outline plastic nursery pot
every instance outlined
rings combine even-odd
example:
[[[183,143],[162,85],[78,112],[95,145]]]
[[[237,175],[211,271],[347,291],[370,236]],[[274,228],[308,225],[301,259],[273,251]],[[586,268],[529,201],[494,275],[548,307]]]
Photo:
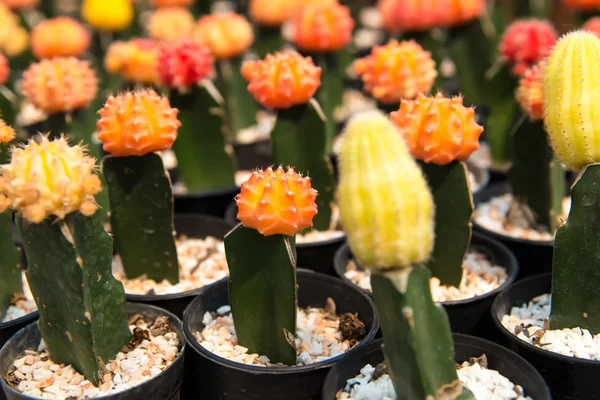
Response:
[[[346,353],[318,363],[304,366],[278,367],[265,367],[242,364],[219,357],[201,346],[194,337],[194,332],[201,330],[203,326],[203,317],[206,312],[211,312],[228,303],[228,282],[222,281],[206,289],[189,305],[184,314],[184,331],[188,345],[182,398],[188,399],[235,400],[260,399],[313,400],[319,399],[322,386],[329,369],[347,355],[352,354],[371,341],[379,328],[374,305],[370,298],[352,286],[338,279],[306,270],[298,270],[298,299],[299,307],[324,306],[328,297],[332,298],[336,304],[337,313],[355,312],[367,328],[367,334],[364,340]]]
[[[187,194],[176,194],[174,197],[174,207],[175,213],[194,213],[210,215],[220,218],[224,217],[226,209],[230,203],[241,190],[238,186],[231,187],[207,191],[186,193]]]
[[[473,229],[501,242],[513,252],[517,259],[521,267],[519,279],[551,271],[554,240],[532,240],[519,238],[497,232],[487,229],[476,222],[475,218],[472,219]],[[488,201],[495,197],[502,196],[511,190],[507,182],[502,183],[493,183],[480,192],[474,194],[473,198],[475,206]]]
[[[491,313],[497,328],[501,334],[507,346],[526,359],[535,366],[548,383],[552,392],[554,399],[562,399],[585,400],[597,399],[600,391],[600,382],[597,378],[600,374],[600,361],[581,359],[566,356],[537,347],[520,339],[502,325],[501,321],[503,316],[510,313],[512,307],[518,307],[529,302],[537,296],[551,292],[551,273],[545,273],[516,282],[506,291],[497,297],[491,309]]]
[[[519,264],[508,248],[499,242],[474,232],[472,237],[470,249],[485,253],[492,264],[501,266],[506,269],[507,279],[504,283],[494,290],[485,294],[468,299],[446,302],[442,303],[448,315],[453,332],[471,334],[483,337],[492,338],[495,333],[494,326],[488,311],[497,295],[505,290],[514,282],[519,270]],[[348,244],[344,244],[336,253],[334,261],[336,273],[340,278],[367,294],[371,295],[370,291],[360,288],[349,280],[345,275],[346,266],[353,257]]]
[[[174,220],[175,230],[178,235],[184,235],[191,238],[204,238],[208,236],[213,236],[221,240],[234,226],[222,220],[208,215],[194,214],[176,214]],[[199,294],[202,288],[199,288],[194,290],[178,293],[158,295],[158,294],[147,295],[127,294],[127,300],[131,302],[150,304],[165,309],[174,314],[179,318],[183,318],[183,313],[188,304]]]
[[[550,392],[542,377],[531,364],[521,357],[513,352],[492,342],[472,336],[460,334],[454,334],[455,356],[455,362],[461,364],[465,361],[469,361],[471,357],[479,357],[485,353],[489,368],[497,371],[514,383],[523,387],[526,395],[537,400],[551,400]],[[322,392],[322,400],[335,400],[337,392],[346,386],[346,381],[358,375],[360,371],[366,364],[370,364],[374,367],[384,361],[384,356],[382,351],[383,339],[377,339],[342,360],[333,367],[328,374]]]
[[[0,322],[0,347],[1,349],[8,340],[17,332],[26,326],[30,324],[38,319],[39,315],[37,311],[36,311],[10,321],[4,322]],[[0,394],[0,400],[2,397],[0,392]]]
[[[296,243],[297,257],[297,268],[306,269],[336,277],[333,261],[335,255],[338,249],[342,246],[346,239],[346,234],[326,240],[302,243]],[[240,222],[237,218],[238,209],[236,203],[232,202],[227,209],[225,216],[225,222],[236,225]]]
[[[134,399],[157,400],[174,400],[179,399],[184,365],[184,353],[186,346],[181,321],[174,315],[158,307],[142,304],[127,303],[127,312],[129,316],[140,314],[146,318],[153,320],[160,316],[166,316],[179,339],[182,347],[181,351],[173,361],[164,371],[152,378],[134,387],[118,393],[102,396],[102,399],[111,400],[130,400]],[[7,384],[5,378],[14,361],[24,354],[26,350],[37,349],[40,343],[41,337],[37,323],[31,323],[14,335],[0,351],[0,384],[8,400],[28,400],[41,399],[37,397],[33,397],[20,393]]]
[[[237,163],[238,170],[253,170],[257,168],[267,168],[273,164],[273,158],[270,140],[262,140],[250,143],[238,143],[234,144],[234,152]]]

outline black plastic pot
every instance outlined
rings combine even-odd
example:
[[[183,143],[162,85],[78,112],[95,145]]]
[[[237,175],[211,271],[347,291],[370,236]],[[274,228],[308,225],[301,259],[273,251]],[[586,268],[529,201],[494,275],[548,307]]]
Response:
[[[273,164],[273,157],[270,140],[262,140],[256,142],[243,144],[239,143],[234,144],[234,152],[237,163],[238,170],[253,170],[257,168],[265,169]]]
[[[219,189],[209,191],[186,193],[188,194],[176,194],[174,197],[174,207],[175,213],[195,213],[215,216],[219,218],[223,218],[226,210],[231,202],[240,191],[240,187],[234,186],[234,187]]]
[[[39,316],[37,311],[7,322],[0,323],[0,350],[4,345],[13,335],[24,327],[37,320]],[[2,398],[0,394],[0,399]]]
[[[459,365],[473,357],[479,357],[485,353],[489,368],[497,371],[514,383],[523,387],[525,394],[536,400],[551,400],[550,392],[541,375],[526,360],[509,350],[494,343],[477,337],[460,334],[454,334],[455,354],[455,360]],[[343,359],[332,368],[327,376],[322,393],[322,400],[335,400],[337,391],[344,388],[347,380],[357,376],[366,364],[370,364],[374,367],[384,361],[382,348],[383,340],[379,339],[363,347],[353,354]]]
[[[519,277],[519,279],[551,271],[553,248],[553,240],[530,240],[518,238],[489,230],[478,224],[473,218],[473,229],[501,242],[509,248],[515,255],[521,267]],[[483,190],[474,194],[473,199],[476,206],[481,203],[486,202],[495,197],[501,196],[511,191],[508,182],[491,184]]]
[[[296,243],[297,257],[297,268],[306,269],[336,277],[333,260],[336,253],[346,240],[346,234],[342,236],[327,240],[307,243]],[[232,202],[226,210],[225,221],[231,224],[238,224],[237,214],[238,210],[236,203]]]
[[[211,236],[222,239],[234,226],[216,217],[198,214],[176,214],[174,220],[175,230],[178,235],[185,235],[191,238],[203,238]],[[165,309],[174,314],[179,318],[183,318],[183,313],[188,304],[199,294],[202,288],[179,293],[160,295],[145,295],[127,294],[127,300],[131,302],[150,304]]]
[[[514,282],[519,270],[519,265],[511,251],[499,242],[474,232],[472,237],[471,248],[487,254],[492,263],[506,268],[508,279],[498,288],[485,294],[473,298],[442,303],[448,315],[453,332],[469,334],[475,334],[482,337],[493,338],[495,330],[488,311],[497,295],[508,288]],[[348,244],[344,244],[336,253],[334,261],[336,273],[340,278],[353,285],[367,294],[372,295],[369,291],[360,288],[345,277],[345,269],[348,263],[352,258],[352,254]]]
[[[590,400],[599,398],[600,388],[600,361],[588,360],[565,356],[537,347],[520,339],[502,325],[501,320],[503,315],[509,314],[512,306],[521,306],[539,295],[551,292],[551,272],[528,278],[515,283],[507,290],[498,296],[494,302],[491,311],[496,327],[502,336],[505,344],[535,366],[548,383],[555,399]]]
[[[184,314],[184,331],[188,344],[182,399],[236,400],[257,399],[315,400],[320,398],[320,392],[327,373],[334,364],[372,340],[379,327],[373,303],[369,297],[350,285],[335,278],[304,270],[298,270],[299,299],[299,307],[317,306],[322,307],[329,296],[335,301],[338,313],[357,312],[360,319],[367,326],[367,335],[363,341],[347,353],[313,365],[288,367],[263,367],[246,365],[228,360],[215,355],[200,345],[196,340],[193,333],[203,328],[202,318],[206,312],[213,311],[228,303],[228,282],[222,281],[205,290],[189,305]]]
[[[141,314],[149,319],[154,319],[160,316],[166,316],[176,332],[183,347],[179,355],[174,359],[173,363],[157,376],[130,389],[110,395],[105,396],[101,399],[114,400],[130,400],[134,399],[157,400],[174,400],[179,399],[184,365],[184,353],[186,346],[180,320],[172,314],[159,308],[147,305],[127,303],[127,309],[128,315]],[[39,345],[41,338],[37,323],[32,323],[21,330],[9,340],[0,352],[0,383],[8,400],[39,400],[39,398],[22,394],[8,385],[4,378],[15,359],[21,356],[27,349],[36,349]]]

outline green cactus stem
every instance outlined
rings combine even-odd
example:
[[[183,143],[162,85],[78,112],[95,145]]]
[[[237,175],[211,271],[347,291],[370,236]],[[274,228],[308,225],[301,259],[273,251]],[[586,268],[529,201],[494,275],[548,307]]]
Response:
[[[517,206],[526,206],[525,215],[533,216],[532,227],[545,226],[552,234],[559,225],[562,214],[562,201],[566,194],[565,172],[560,162],[553,158],[545,130],[541,121],[524,122],[513,136],[513,144],[512,165],[508,176],[513,195],[517,201]]]
[[[281,363],[291,366],[296,365],[296,351],[294,339],[296,334],[297,293],[296,280],[296,251],[294,237],[281,235],[263,236],[258,231],[238,225],[225,236],[226,257],[229,269],[229,299],[239,344],[248,348],[249,352],[267,356],[272,363]]]
[[[577,327],[590,330],[592,334],[600,334],[600,303],[598,299],[600,295],[600,282],[598,274],[600,267],[600,259],[596,250],[600,247],[600,164],[593,164],[586,167],[571,190],[571,209],[566,223],[557,230],[554,245],[552,276],[552,304],[550,318],[550,329],[569,329]]]
[[[15,294],[23,292],[20,264],[21,260],[20,250],[15,245],[12,238],[12,213],[8,212],[0,213],[0,276],[2,277],[0,280],[0,322],[1,322]]]
[[[436,208],[435,217],[435,243],[431,258],[427,263],[427,267],[431,270],[433,276],[437,277],[442,285],[459,287],[463,274],[463,261],[471,240],[471,218],[473,210],[472,196],[469,186],[468,170],[463,162],[454,161],[446,165],[441,166],[436,164],[419,162],[422,170],[425,175],[433,196]]]
[[[125,293],[122,283],[115,279],[111,272],[112,240],[103,227],[104,221],[100,213],[88,218],[78,213],[70,213],[62,221],[46,220],[39,224],[32,224],[17,216],[17,224],[28,260],[27,278],[39,311],[39,328],[53,361],[59,364],[71,364],[89,380],[97,385],[105,363],[114,358],[122,346],[128,343],[131,337],[125,307]]]
[[[175,285],[179,280],[179,267],[174,237],[173,197],[170,179],[158,154],[151,153],[143,156],[117,157],[108,156],[103,161],[103,171],[108,187],[110,206],[110,220],[115,239],[116,248],[121,258],[126,276],[131,279],[145,275],[150,279],[160,282],[166,280]]]
[[[222,128],[222,111],[221,106],[206,86],[192,88],[190,92],[183,94],[176,90],[171,91],[169,98],[171,105],[179,110],[178,118],[182,124],[178,132],[178,136],[173,146],[177,159],[180,176],[189,191],[202,191],[235,186],[233,160],[226,150],[225,138]]]
[[[434,303],[430,291],[430,272],[423,264],[417,266],[386,272],[372,270],[371,281],[373,296],[377,309],[384,341],[383,349],[389,373],[394,385],[399,400],[448,399],[474,399],[473,395],[461,384],[457,375],[454,357],[454,347],[448,317],[442,306]]]
[[[308,103],[295,106],[288,109],[278,110],[276,123],[271,133],[274,159],[275,164],[294,167],[297,172],[308,175],[311,179],[312,187],[318,191],[319,195],[316,200],[319,212],[313,219],[313,225],[316,230],[325,231],[330,229],[332,212],[331,210],[334,197],[334,180],[331,166],[329,163],[326,151],[326,129],[321,109],[316,101],[312,100]]]
[[[280,26],[261,26],[259,25],[255,27],[255,40],[253,48],[256,54],[259,59],[264,59],[267,54],[271,54],[281,50],[285,42],[282,36]]]

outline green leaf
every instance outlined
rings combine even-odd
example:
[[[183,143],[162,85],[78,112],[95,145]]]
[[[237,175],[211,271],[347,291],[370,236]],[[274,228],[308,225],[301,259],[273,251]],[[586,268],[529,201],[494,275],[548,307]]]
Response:
[[[38,307],[40,331],[53,360],[57,363],[71,364],[89,380],[97,385],[103,364],[114,358],[122,346],[128,343],[131,337],[125,307],[125,293],[122,283],[115,279],[111,272],[112,250],[112,238],[104,231],[102,215],[98,214],[91,217],[85,217],[78,213],[71,213],[62,221],[46,220],[39,224],[32,224],[17,216],[17,225],[22,238],[28,260],[27,279]]]
[[[275,165],[287,165],[294,167],[296,171],[310,176],[312,187],[319,192],[316,201],[318,208],[318,214],[313,218],[314,229],[325,231],[329,229],[331,222],[331,206],[334,196],[334,182],[332,170],[329,164],[325,147],[326,143],[325,123],[312,103],[307,103],[278,111],[277,119],[271,135]]]
[[[0,213],[0,309],[0,320],[1,322],[15,294],[23,292],[20,264],[21,260],[20,252],[13,242],[12,235],[12,213],[8,212]]]
[[[571,190],[571,208],[568,219],[564,225],[557,230],[554,245],[552,276],[552,305],[550,317],[550,330],[580,327],[591,331],[594,335],[600,333],[600,262],[600,164],[593,164],[586,167]]]
[[[443,398],[454,399],[463,393],[461,398],[468,399],[474,398],[460,383],[457,375],[454,358],[454,347],[448,318],[444,309],[433,302],[430,290],[430,273],[426,267],[419,265],[407,270],[398,270],[390,272],[374,272],[371,277],[373,296],[377,309],[384,341],[383,349],[389,373],[394,385],[399,400],[422,400],[426,398],[442,398],[438,396],[445,392],[448,396]]]
[[[165,279],[175,285],[179,280],[179,266],[174,238],[173,211],[173,197],[170,180],[159,155],[152,153],[143,156],[117,157],[105,157],[103,164],[103,170],[108,186],[110,205],[110,219],[117,249],[121,258],[126,276],[131,279],[144,275],[158,283]]]
[[[178,131],[178,136],[173,146],[177,158],[180,177],[190,192],[195,191],[202,191],[235,186],[233,162],[231,156],[225,151],[225,138],[222,128],[221,106],[205,87],[198,87],[186,94],[181,94],[175,90],[171,91],[170,96],[171,105],[179,110],[178,118],[182,125]]]
[[[427,267],[431,270],[433,276],[437,277],[442,285],[459,287],[463,273],[462,265],[471,240],[471,218],[473,210],[472,196],[469,188],[468,173],[465,163],[454,161],[444,166],[418,161],[425,175],[432,193],[436,207],[435,218],[435,245],[430,259],[427,263]]]
[[[228,135],[234,139],[240,130],[256,125],[256,114],[259,108],[258,104],[252,95],[247,89],[248,83],[241,75],[242,58],[239,57],[228,60],[222,60],[218,62],[218,88],[223,95],[225,101],[226,119],[228,130]]]
[[[288,343],[288,332],[295,338],[296,332],[297,294],[296,283],[296,253],[294,237],[280,235],[264,236],[256,231],[239,224],[225,236],[226,257],[229,269],[229,299],[239,344],[248,348],[249,352],[267,356],[272,363],[282,363],[286,365],[297,365],[295,344]]]

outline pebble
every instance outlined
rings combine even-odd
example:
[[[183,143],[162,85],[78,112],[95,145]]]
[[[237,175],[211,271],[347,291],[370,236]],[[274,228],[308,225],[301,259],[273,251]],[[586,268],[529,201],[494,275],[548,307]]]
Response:
[[[37,306],[34,300],[28,285],[25,272],[22,273],[23,290],[23,294],[15,296],[15,298],[11,305],[9,306],[0,323],[8,322],[27,315],[37,310]]]
[[[589,330],[576,327],[571,329],[547,330],[551,307],[551,294],[544,294],[533,299],[520,307],[512,307],[510,315],[502,316],[502,324],[507,329],[521,339],[540,348],[567,356],[592,360],[600,360],[600,334],[593,336]]]
[[[434,301],[439,302],[453,301],[471,298],[477,296],[487,293],[496,289],[506,281],[507,277],[505,268],[493,265],[489,262],[484,254],[472,251],[468,251],[463,266],[463,277],[460,286],[456,287],[440,285],[440,280],[434,277],[430,280],[431,291]],[[346,267],[345,277],[360,287],[371,292],[370,273],[368,270],[358,268],[354,261],[349,261]]]
[[[56,364],[51,360],[42,341],[38,351],[28,350],[25,355],[13,362],[11,382],[18,392],[37,398],[48,399],[74,400],[94,398],[127,390],[146,381],[160,373],[169,366],[179,352],[181,347],[176,333],[172,331],[160,336],[154,336],[144,321],[138,321],[136,325],[131,325],[130,330],[139,327],[148,332],[150,340],[144,340],[133,350],[126,353],[121,352],[112,360],[106,364],[106,372],[102,378],[101,385],[97,387],[87,380],[70,365]]]
[[[344,91],[343,95],[342,104],[335,108],[333,116],[336,122],[341,122],[346,121],[354,115],[363,112],[377,109],[377,105],[376,101],[366,95],[362,92],[357,90],[349,89]],[[366,30],[359,30],[355,36],[355,40],[368,40],[373,41],[378,39],[373,34]],[[341,139],[342,135],[338,135],[334,139],[333,148],[334,154],[339,154],[341,146]]]

